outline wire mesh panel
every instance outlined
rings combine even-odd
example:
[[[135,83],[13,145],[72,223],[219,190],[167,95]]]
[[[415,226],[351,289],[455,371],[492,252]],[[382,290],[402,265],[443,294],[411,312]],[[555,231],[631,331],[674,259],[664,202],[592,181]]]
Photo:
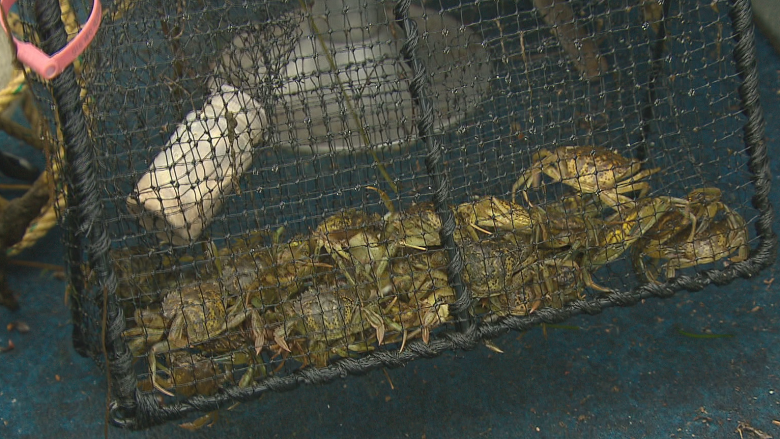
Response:
[[[749,12],[745,3],[602,0],[594,2],[551,0],[418,3],[345,0],[294,2],[135,1],[108,4],[102,28],[81,62],[78,82],[83,104],[58,112],[66,154],[59,158],[71,171],[59,190],[68,192],[70,205],[61,215],[67,232],[78,347],[111,367],[115,399],[114,423],[134,429],[304,383],[321,382],[383,366],[392,367],[454,348],[470,348],[501,333],[658,296],[750,275],[769,264],[774,252],[760,109],[756,100]],[[44,8],[19,10],[28,32],[49,40]],[[38,101],[62,103],[60,87],[75,86],[73,73],[37,89]],[[76,13],[86,15],[90,6],[78,4]]]

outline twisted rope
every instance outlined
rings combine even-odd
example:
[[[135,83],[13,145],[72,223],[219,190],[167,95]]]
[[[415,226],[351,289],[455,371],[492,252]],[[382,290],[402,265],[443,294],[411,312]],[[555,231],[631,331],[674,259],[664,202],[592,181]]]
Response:
[[[0,116],[0,128],[9,135],[25,142],[37,149],[41,149],[45,152],[49,150],[50,141],[42,140],[48,137],[44,135],[46,128],[42,123],[40,113],[33,103],[31,97],[27,91],[25,76],[23,69],[15,70],[15,76],[0,93],[0,114],[22,101],[23,111],[33,129],[26,128],[8,119],[4,116]],[[48,233],[57,223],[55,207],[59,198],[52,195],[37,217],[31,221],[21,239],[5,250],[7,256],[13,256],[18,254],[23,250],[33,246],[37,241]],[[48,161],[49,165],[44,172],[50,174],[52,180],[57,179],[58,169],[52,162]]]

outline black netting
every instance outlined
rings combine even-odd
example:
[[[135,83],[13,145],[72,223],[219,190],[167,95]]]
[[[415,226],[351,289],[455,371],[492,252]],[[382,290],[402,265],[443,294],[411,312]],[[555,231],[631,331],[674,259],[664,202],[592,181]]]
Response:
[[[117,1],[105,4],[105,18],[94,42],[75,66],[50,83],[37,82],[35,90],[64,146],[56,158],[66,172],[57,189],[68,192],[68,207],[61,212],[67,238],[77,348],[111,369],[115,424],[136,428],[254,398],[268,390],[286,390],[380,367],[395,367],[454,348],[472,349],[481,340],[617,305],[628,306],[650,296],[668,297],[679,289],[694,290],[754,274],[774,259],[763,121],[757,98],[752,30],[748,3],[601,0],[593,2],[555,0],[402,3],[345,0],[218,2],[204,1]],[[52,54],[65,43],[69,20],[85,21],[91,2],[73,3],[75,15],[58,16],[57,2],[23,2],[18,10],[25,35]]]

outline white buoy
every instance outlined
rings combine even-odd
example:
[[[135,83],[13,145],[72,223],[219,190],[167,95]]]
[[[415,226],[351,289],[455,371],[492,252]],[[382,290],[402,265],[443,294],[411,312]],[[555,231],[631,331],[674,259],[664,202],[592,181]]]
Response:
[[[141,225],[147,229],[157,231],[160,239],[179,245],[196,240],[222,205],[222,197],[232,191],[240,175],[250,167],[252,162],[252,148],[259,140],[267,123],[265,113],[260,104],[244,93],[229,85],[223,85],[218,91],[211,95],[202,109],[190,112],[171,136],[164,149],[153,161],[147,173],[139,180],[134,191],[126,200],[130,212],[137,215]]]

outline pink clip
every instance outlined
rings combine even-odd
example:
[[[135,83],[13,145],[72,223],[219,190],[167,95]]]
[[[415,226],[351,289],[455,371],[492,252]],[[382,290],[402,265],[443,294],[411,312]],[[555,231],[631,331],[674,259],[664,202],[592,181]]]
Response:
[[[91,15],[77,36],[58,52],[50,57],[32,44],[20,41],[15,36],[11,35],[17,47],[17,56],[20,61],[45,79],[50,80],[57,76],[78,57],[80,56],[93,39],[102,20],[102,7],[99,0],[94,0]],[[0,6],[8,13],[17,0],[0,0]],[[5,26],[5,22],[0,20],[6,33],[10,34]]]

